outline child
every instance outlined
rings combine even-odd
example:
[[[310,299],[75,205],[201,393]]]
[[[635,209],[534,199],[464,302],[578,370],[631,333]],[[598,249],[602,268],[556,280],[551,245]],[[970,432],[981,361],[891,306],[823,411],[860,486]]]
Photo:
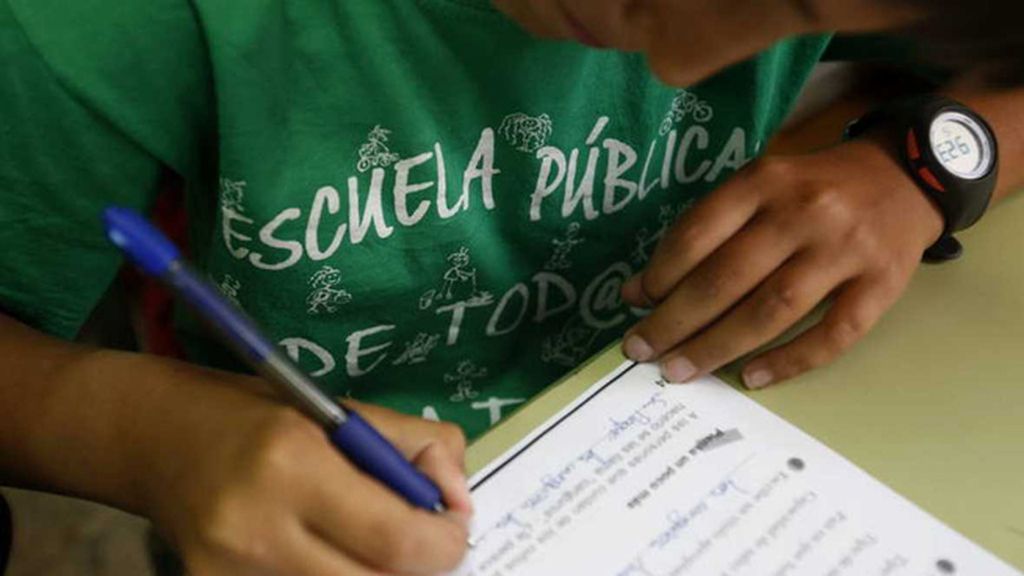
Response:
[[[0,470],[5,481],[103,501],[151,517],[196,574],[262,573],[299,575],[439,572],[455,565],[464,551],[469,500],[461,470],[463,438],[456,428],[359,404],[361,410],[442,487],[451,513],[439,517],[413,510],[339,458],[314,425],[273,401],[255,378],[214,370],[236,365],[194,322],[184,317],[178,327],[191,363],[77,347],[61,340],[72,338],[121,263],[99,228],[99,212],[111,202],[146,209],[170,176],[186,186],[192,258],[227,295],[257,319],[291,356],[332,393],[383,405],[478,434],[575,365],[622,335],[638,316],[618,295],[634,272],[659,273],[664,295],[630,282],[625,295],[636,305],[665,296],[713,246],[740,231],[733,253],[691,287],[702,305],[686,326],[656,327],[694,299],[669,299],[632,334],[630,354],[654,358],[707,322],[799,248],[807,251],[805,292],[792,308],[725,348],[720,330],[702,355],[668,354],[666,370],[679,381],[710,370],[767,337],[842,280],[864,274],[872,281],[852,285],[858,297],[880,282],[888,290],[858,327],[859,335],[898,293],[942,223],[938,215],[882,148],[865,141],[744,172],[695,210],[713,224],[699,234],[673,221],[760,155],[830,40],[823,33],[786,40],[690,89],[671,89],[649,75],[642,56],[532,39],[483,0],[273,1],[241,6],[223,2],[10,0],[0,6],[0,57],[5,63],[0,90],[0,235],[3,243],[0,332]],[[743,227],[757,210],[798,220],[801,225]],[[679,57],[730,45],[726,38],[703,35]],[[689,251],[654,250],[666,236],[674,242],[708,240]],[[842,239],[861,241],[836,270]],[[1008,105],[994,96],[985,101],[998,117]],[[524,4],[504,3],[518,17],[531,13]]]

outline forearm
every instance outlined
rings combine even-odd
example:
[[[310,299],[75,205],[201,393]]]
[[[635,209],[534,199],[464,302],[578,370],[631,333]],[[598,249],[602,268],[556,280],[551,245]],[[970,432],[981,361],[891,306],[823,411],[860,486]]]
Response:
[[[0,482],[83,497],[144,514],[152,487],[148,484],[167,465],[161,460],[172,457],[173,450],[165,450],[184,424],[172,421],[183,408],[187,412],[194,389],[218,381],[218,374],[188,365],[148,356],[93,349],[56,340],[0,315],[0,438]]]
[[[1024,188],[1024,89],[1016,89],[997,91],[986,91],[959,89],[953,88],[950,92],[950,96],[979,112],[989,123],[995,132],[1000,145],[1000,174],[993,200],[997,201]]]
[[[942,92],[976,110],[986,118],[992,126],[1000,142],[1001,168],[993,203],[1024,188],[1024,89],[990,90],[952,86]],[[843,98],[808,120],[780,134],[771,144],[770,152],[777,154],[798,154],[831,146],[835,144],[835,135],[840,133],[849,121],[884,103],[868,96],[861,90]]]

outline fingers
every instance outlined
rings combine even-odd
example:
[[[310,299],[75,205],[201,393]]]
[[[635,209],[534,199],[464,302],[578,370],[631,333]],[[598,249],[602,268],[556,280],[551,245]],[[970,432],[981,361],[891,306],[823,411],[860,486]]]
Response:
[[[671,382],[684,382],[711,372],[774,339],[814,309],[849,272],[843,268],[834,266],[822,256],[801,255],[775,273],[731,312],[697,335],[675,347],[661,358],[663,376]]]
[[[404,415],[381,407],[369,405],[346,399],[346,404],[351,406],[384,434],[403,454],[412,459],[432,444],[441,443],[452,460],[458,462],[461,468],[464,461],[466,446],[465,436],[458,426],[450,423],[428,421],[423,419]]]
[[[458,427],[402,415],[386,409],[350,401],[346,401],[383,434],[440,488],[451,513],[442,515],[415,509],[380,483],[356,470],[348,461],[341,458],[324,459],[322,477],[346,478],[345,482],[340,481],[324,482],[317,488],[318,494],[308,499],[311,504],[307,512],[310,524],[328,542],[349,552],[372,568],[402,573],[436,573],[449,570],[458,564],[465,551],[467,532],[466,526],[472,507],[463,470],[464,438]]]
[[[433,422],[392,412],[382,408],[365,406],[359,409],[361,414],[370,411],[366,418],[376,418],[379,424],[388,423],[382,426],[396,447],[412,460],[415,465],[436,483],[441,490],[446,506],[459,517],[459,521],[467,521],[472,514],[472,504],[465,474],[465,459],[466,441],[461,428],[451,423]]]
[[[467,484],[464,472],[461,466],[456,463],[444,447],[439,444],[432,444],[420,453],[413,462],[417,467],[435,482],[442,492],[448,512],[454,515],[458,521],[467,527],[473,512],[472,499]]]
[[[665,236],[658,245],[646,270],[633,278],[623,287],[623,298],[630,305],[641,307],[660,302],[670,294],[677,284],[701,263],[745,226],[754,216],[758,208],[758,199],[744,188],[727,185],[699,203],[680,220]]]
[[[659,357],[675,345],[688,339],[718,318],[754,289],[788,259],[797,245],[796,236],[782,234],[773,223],[759,223],[753,223],[724,245],[678,284],[670,295],[653,312],[634,327],[625,339],[627,352],[633,360],[644,361]]]
[[[344,554],[314,533],[301,526],[295,526],[283,540],[279,550],[275,551],[276,561],[281,567],[280,573],[292,576],[324,576],[328,575],[361,576],[380,576],[382,572],[372,569]]]
[[[833,361],[861,339],[878,322],[885,310],[894,304],[902,290],[898,285],[871,278],[860,278],[841,289],[823,320],[790,343],[765,353],[748,363],[743,372],[744,385],[752,389],[760,389],[779,381],[788,379]]]
[[[902,181],[903,176],[884,171],[891,160],[873,145],[845,145],[801,159],[764,159],[746,168],[724,187],[702,202],[663,238],[647,269],[623,286],[623,300],[636,307],[652,306],[653,311],[628,332],[622,345],[627,356],[636,361],[660,360],[665,378],[679,383],[710,372],[772,340],[801,319],[830,293],[843,295],[821,325],[789,345],[752,362],[745,375],[750,385],[759,387],[831,361],[865,333],[902,292],[919,262],[919,243],[935,235],[933,215],[920,209],[920,195]],[[899,193],[893,193],[865,177],[864,173],[889,175]]]
[[[380,573],[369,568],[341,549],[328,544],[313,531],[304,526],[297,517],[281,516],[274,514],[273,520],[255,525],[251,521],[245,529],[237,529],[221,533],[222,540],[215,546],[204,546],[198,550],[193,549],[183,557],[187,574],[210,576],[214,575],[247,574],[302,576],[343,575],[366,576]],[[249,506],[256,506],[259,502],[251,502]]]
[[[352,402],[348,402],[384,433],[395,446],[416,464],[418,468],[434,480],[441,490],[447,507],[465,520],[472,515],[472,505],[465,474],[465,460],[466,440],[461,428],[451,423],[429,421],[400,414],[383,408]]]
[[[461,428],[451,423],[433,422],[400,414],[383,408],[360,404],[357,411],[385,433],[398,449],[411,459],[415,465],[436,483],[441,490],[447,508],[457,516],[458,521],[466,523],[472,514],[473,508],[465,474],[465,460],[466,440]]]
[[[363,474],[340,457],[324,463],[318,488],[304,499],[306,509],[302,511],[310,529],[321,535],[329,544],[348,553],[368,566],[381,571],[414,574],[426,573],[433,574],[450,570],[458,564],[464,554],[468,535],[465,526],[452,518],[414,508],[377,481]]]

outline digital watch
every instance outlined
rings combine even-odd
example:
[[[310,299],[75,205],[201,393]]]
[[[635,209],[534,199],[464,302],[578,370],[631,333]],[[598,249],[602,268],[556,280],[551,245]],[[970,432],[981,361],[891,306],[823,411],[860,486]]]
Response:
[[[962,254],[962,246],[952,235],[975,224],[985,212],[995,189],[999,169],[997,140],[990,126],[979,114],[952,99],[931,95],[911,99],[882,107],[851,123],[845,130],[845,139],[857,138],[870,130],[881,129],[897,143],[904,166],[917,184],[939,209],[945,220],[943,235],[924,254],[925,261],[938,262],[956,259]]]

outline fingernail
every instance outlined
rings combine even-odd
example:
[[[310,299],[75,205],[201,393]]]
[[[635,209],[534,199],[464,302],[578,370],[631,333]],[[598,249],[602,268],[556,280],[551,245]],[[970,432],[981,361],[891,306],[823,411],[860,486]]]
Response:
[[[662,367],[662,373],[665,378],[671,382],[676,383],[681,383],[689,381],[696,375],[698,371],[695,365],[688,359],[684,357],[677,357],[665,363]]]
[[[631,335],[626,340],[624,344],[624,352],[629,359],[638,362],[648,362],[653,356],[654,352],[652,348],[644,339],[637,335]]]
[[[763,369],[746,371],[743,377],[745,386],[749,389],[755,390],[766,387],[772,383],[773,379],[773,375],[769,370]]]

